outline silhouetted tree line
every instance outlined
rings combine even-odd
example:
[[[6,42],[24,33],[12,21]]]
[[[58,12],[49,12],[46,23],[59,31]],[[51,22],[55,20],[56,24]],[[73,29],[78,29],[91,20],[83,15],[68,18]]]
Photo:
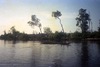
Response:
[[[1,34],[0,39],[9,40],[29,40],[29,36],[25,33],[24,32],[22,33],[16,30],[15,27],[16,26],[12,26],[9,31],[9,33],[6,33],[6,31],[4,31],[4,35],[2,35]]]
[[[28,24],[32,27],[36,26],[39,27],[40,31],[40,33],[38,34],[27,34],[23,32],[24,33],[22,33],[15,29],[15,26],[13,26],[10,28],[10,32],[8,33],[7,34],[5,30],[4,33],[4,35],[2,35],[1,34],[0,39],[9,40],[26,40],[24,41],[29,40],[36,41],[34,40],[43,41],[48,41],[46,42],[50,41],[53,42],[51,41],[62,42],[68,40],[83,40],[83,39],[87,40],[85,39],[90,40],[100,40],[100,20],[99,23],[98,31],[94,31],[94,32],[89,31],[91,22],[90,16],[86,11],[86,9],[82,9],[82,7],[79,11],[78,17],[76,17],[77,22],[76,26],[78,26],[81,30],[83,32],[79,32],[77,31],[73,33],[65,33],[64,30],[63,26],[61,22],[61,19],[58,17],[62,16],[61,12],[57,10],[58,11],[52,12],[52,17],[54,17],[60,20],[60,24],[62,29],[61,32],[56,31],[55,33],[52,33],[52,31],[49,27],[45,27],[44,29],[44,33],[42,33],[42,24],[40,23],[40,19],[37,18],[36,15],[32,15],[31,17],[31,21],[28,22]]]
[[[58,32],[52,33],[51,29],[49,27],[45,27],[44,29],[44,33],[39,34],[41,33],[37,34],[27,34],[23,32],[23,33],[20,32],[16,30],[14,26],[13,25],[10,29],[10,32],[8,33],[7,34],[5,30],[4,33],[4,35],[2,35],[1,34],[0,39],[7,40],[26,40],[24,41],[28,40],[37,41],[35,40],[42,41],[46,40],[51,41],[61,41],[65,39],[66,39],[67,34],[62,32]]]
[[[0,36],[0,39],[7,40],[21,40],[25,41],[29,40],[30,42],[30,40],[35,41],[48,41],[46,42],[51,41],[53,41],[60,42],[68,40],[82,40],[84,36],[83,37],[83,33],[77,31],[73,33],[67,33],[55,31],[57,32],[53,33],[52,33],[51,29],[47,27],[45,28],[44,29],[44,33],[40,34],[41,33],[37,34],[27,34],[23,32],[23,33],[20,32],[16,30],[14,26],[12,27],[11,28],[9,33],[6,33],[6,31],[4,31],[4,34]],[[87,39],[91,38],[90,39],[92,38],[94,40],[93,38],[97,39],[95,38],[100,38],[100,32],[98,27],[98,31],[90,32],[85,33],[85,38]]]
[[[16,30],[14,26],[13,25],[10,29],[10,32],[8,33],[7,34],[5,30],[4,33],[4,34],[0,36],[0,39],[7,40],[22,40],[27,41],[25,40],[39,41],[53,41],[60,42],[68,40],[82,40],[84,36],[83,37],[83,33],[77,31],[73,33],[67,33],[55,31],[57,32],[53,33],[52,33],[51,29],[47,27],[45,28],[44,29],[44,33],[40,34],[27,34],[23,32],[23,33],[20,32]],[[100,28],[98,28],[98,31],[90,32],[85,33],[85,37],[86,39],[93,38],[91,39],[96,38],[100,38],[100,31],[99,30]]]

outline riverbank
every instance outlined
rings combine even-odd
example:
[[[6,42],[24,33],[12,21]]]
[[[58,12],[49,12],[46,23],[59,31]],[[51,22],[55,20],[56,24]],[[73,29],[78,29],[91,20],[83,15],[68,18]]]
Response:
[[[91,41],[100,41],[100,38],[86,38],[86,40]]]

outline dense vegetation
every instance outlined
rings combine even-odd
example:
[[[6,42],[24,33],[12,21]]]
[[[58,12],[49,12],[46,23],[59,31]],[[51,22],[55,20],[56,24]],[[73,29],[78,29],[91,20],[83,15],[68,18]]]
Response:
[[[51,28],[46,27],[45,29],[44,27],[44,33],[40,34],[41,33],[37,34],[27,34],[23,32],[23,33],[20,32],[16,30],[14,26],[10,28],[10,32],[8,33],[7,34],[5,30],[4,33],[4,34],[0,36],[0,39],[9,40],[25,40],[26,41],[27,40],[38,41],[36,40],[41,41],[57,41],[58,42],[68,40],[82,40],[85,36],[85,39],[92,40],[100,40],[100,28],[98,28],[98,31],[90,32],[88,32],[84,34],[80,32],[77,31],[73,33],[65,33],[56,31],[55,33],[51,33],[53,32],[49,29]]]

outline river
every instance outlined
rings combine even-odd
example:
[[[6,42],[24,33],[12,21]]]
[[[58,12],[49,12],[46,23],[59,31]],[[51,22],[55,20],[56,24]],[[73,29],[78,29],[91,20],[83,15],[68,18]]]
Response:
[[[40,42],[36,41],[8,41],[0,40],[0,67],[100,67],[100,42],[73,42],[68,45],[52,44],[41,44]]]

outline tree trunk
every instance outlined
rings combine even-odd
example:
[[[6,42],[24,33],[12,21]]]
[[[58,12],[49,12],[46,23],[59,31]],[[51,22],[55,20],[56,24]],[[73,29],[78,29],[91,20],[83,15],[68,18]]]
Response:
[[[40,31],[41,34],[42,32],[41,27],[39,27]]]
[[[62,23],[61,24],[61,20],[58,16],[59,21],[60,19],[60,24],[62,28],[62,32],[64,33],[64,29]]]

